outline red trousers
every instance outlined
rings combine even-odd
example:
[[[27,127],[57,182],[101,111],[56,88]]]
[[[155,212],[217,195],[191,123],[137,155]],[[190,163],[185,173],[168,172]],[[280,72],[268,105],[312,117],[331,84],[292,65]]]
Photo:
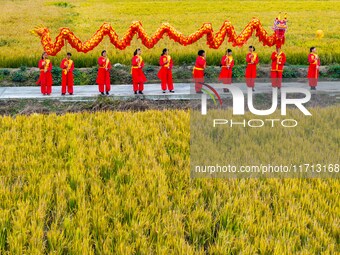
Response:
[[[111,87],[109,83],[105,84],[98,84],[99,86],[99,92],[102,92],[100,93],[104,92],[104,90],[107,92],[109,92],[111,88]]]
[[[272,87],[274,87],[281,88],[282,84],[282,74],[284,73],[277,71],[271,71],[271,77]]]
[[[52,92],[52,85],[47,84],[45,85],[41,85],[41,93],[44,94],[51,94]]]
[[[139,91],[143,91],[144,89],[144,82],[148,81],[147,80],[141,68],[132,68],[132,74],[133,90],[134,92]]]
[[[252,65],[248,64],[246,68],[246,73],[245,75],[247,88],[248,87],[254,88],[255,86],[256,74],[257,76],[256,71],[256,65]]]
[[[109,92],[111,88],[110,83],[110,70],[106,70],[105,68],[99,68],[98,70],[97,83],[99,87],[99,92],[103,93],[104,91]]]
[[[201,70],[194,69],[193,73],[193,77],[195,84],[195,90],[196,92],[200,92],[202,88],[202,86],[204,85],[200,84],[204,82],[204,72],[205,71]]]
[[[220,81],[224,84],[231,84],[232,82],[232,70],[230,67],[229,69],[226,67],[222,67],[219,77],[219,81]]]
[[[39,80],[38,80],[37,84],[40,84],[41,88],[41,93],[44,94],[51,94],[52,92],[52,85],[53,81],[52,78],[52,74],[53,73],[49,72],[44,73],[46,72],[41,71],[40,74]]]
[[[309,67],[307,76],[309,81],[309,86],[312,87],[316,87],[317,85],[319,73],[319,71],[316,67],[315,65],[310,65]]]
[[[173,84],[172,71],[169,69],[165,68],[161,68],[158,74],[159,79],[160,77],[161,83],[161,89],[164,90],[173,90],[174,88]]]
[[[69,94],[73,94],[73,87],[74,83],[73,78],[73,72],[68,72],[66,75],[63,70],[62,75],[62,88],[61,93],[64,94],[66,93],[66,89]]]
[[[143,91],[144,89],[144,83],[142,82],[136,83],[138,82],[133,82],[133,89],[134,93],[136,91]]]
[[[310,88],[311,87],[316,87],[318,82],[318,79],[316,78],[308,78]]]

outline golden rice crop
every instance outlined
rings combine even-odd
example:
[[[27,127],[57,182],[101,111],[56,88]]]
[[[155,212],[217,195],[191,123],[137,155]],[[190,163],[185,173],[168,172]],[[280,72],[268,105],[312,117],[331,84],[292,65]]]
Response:
[[[191,152],[191,162],[195,165],[210,165],[208,162],[221,165],[225,163],[238,166],[251,165],[258,165],[265,164],[290,166],[290,164],[298,166],[305,164],[314,165],[320,164],[328,167],[329,163],[332,167],[340,163],[340,134],[339,130],[340,122],[339,106],[324,108],[315,107],[310,109],[312,116],[306,116],[296,109],[288,109],[287,116],[281,116],[279,111],[269,116],[255,116],[248,111],[244,116],[232,115],[232,110],[209,110],[207,115],[203,118],[200,112],[193,112],[191,116],[191,137],[192,141]],[[263,121],[263,127],[251,128],[246,124],[246,128],[241,124],[235,124],[230,128],[231,120],[235,123],[243,123],[244,119],[248,123],[249,120],[255,123],[249,125],[259,126],[259,121]],[[308,170],[308,176],[321,177],[339,175],[335,172],[331,173],[327,172],[320,174]],[[281,125],[282,120],[296,120],[297,126],[294,128],[288,128]],[[213,119],[224,119],[229,121],[229,124],[213,126]],[[264,120],[268,119],[276,120],[272,127],[272,123]],[[291,125],[289,121],[285,124]]]
[[[140,20],[148,34],[152,35],[162,22],[167,22],[186,35],[193,33],[200,28],[204,22],[211,22],[216,32],[225,20],[230,20],[239,34],[253,17],[259,18],[267,31],[272,34],[273,21],[280,11],[288,13],[289,27],[286,36],[286,42],[283,48],[287,55],[287,63],[294,64],[306,65],[310,46],[317,46],[323,64],[338,63],[340,59],[340,50],[338,46],[339,37],[338,32],[340,28],[338,20],[340,1],[289,1],[284,3],[280,1],[205,1],[201,0],[177,1],[86,1],[79,0],[61,1],[13,1],[5,0],[1,2],[0,29],[0,67],[36,66],[42,52],[40,40],[29,33],[35,26],[42,24],[49,28],[53,39],[59,32],[59,27],[68,27],[83,41],[88,40],[92,35],[104,22],[108,22],[114,27],[121,39],[132,21]],[[184,47],[177,44],[165,37],[152,49],[142,48],[144,52],[144,60],[149,64],[158,64],[159,55],[164,47],[169,47],[172,56],[176,64],[191,64],[195,59],[198,49],[202,48],[207,50],[207,60],[209,65],[217,65],[225,51],[227,47],[232,47],[227,41],[219,50],[207,49],[205,37],[193,46]],[[108,49],[109,56],[112,61],[126,64],[130,64],[134,49],[141,46],[140,41],[135,38],[130,47],[123,51],[116,50],[110,45],[108,37],[92,52],[87,54],[79,53],[69,47],[64,49],[53,61],[56,66],[68,50],[72,52],[75,59],[76,67],[91,66],[96,65],[96,59],[103,48]],[[255,36],[247,42],[256,46],[260,59],[260,64],[268,63],[272,49],[261,45]],[[247,46],[240,48],[233,48],[235,58],[237,63],[244,63]],[[315,36],[316,30],[322,30],[325,36],[320,39]]]
[[[212,179],[190,179],[189,161],[190,115],[188,111],[175,110],[169,111],[82,113],[58,116],[54,114],[8,117],[0,117],[0,254],[208,254],[294,254],[335,254],[339,249],[339,181],[334,179],[242,179],[234,180]],[[321,113],[325,117],[336,109],[324,108]],[[291,147],[297,154],[305,152],[299,148]],[[320,155],[326,153],[321,150]]]

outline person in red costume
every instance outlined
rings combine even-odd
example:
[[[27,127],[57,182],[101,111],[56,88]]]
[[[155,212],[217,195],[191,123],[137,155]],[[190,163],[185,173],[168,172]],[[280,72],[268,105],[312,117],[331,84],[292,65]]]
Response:
[[[276,87],[279,89],[281,88],[282,84],[282,77],[283,73],[284,65],[286,61],[286,57],[279,47],[277,47],[275,52],[272,53],[271,58],[272,62],[271,69],[271,77],[272,87]]]
[[[174,93],[174,89],[173,82],[172,74],[173,62],[171,57],[169,54],[169,50],[166,48],[164,48],[160,57],[159,63],[161,67],[158,73],[158,76],[161,81],[161,88],[163,91],[163,93],[166,93],[167,88],[170,91],[168,92]]]
[[[193,69],[193,77],[195,84],[195,89],[196,93],[203,93],[201,89],[202,89],[202,83],[204,83],[204,71],[206,67],[206,55],[204,50],[199,50],[198,53],[198,55],[196,59],[195,65]]]
[[[36,83],[36,84],[41,86],[41,93],[44,95],[50,95],[52,92],[52,83],[53,85],[52,75],[51,70],[52,72],[52,64],[50,60],[48,59],[48,55],[45,51],[42,55],[41,59],[38,64],[38,66],[40,70],[40,75],[38,80]]]
[[[255,47],[253,46],[249,46],[249,52],[246,56],[246,60],[247,64],[245,76],[246,80],[246,86],[252,88],[252,91],[255,91],[254,86],[255,88],[256,71],[256,67],[259,62],[259,59],[257,53],[255,53]]]
[[[74,63],[72,59],[71,58],[72,54],[68,52],[66,56],[67,57],[63,59],[60,65],[60,66],[62,70],[62,88],[61,95],[65,95],[67,89],[67,92],[71,95],[73,95],[73,91],[74,81],[73,77]]]
[[[140,50],[139,48],[134,51],[134,56],[132,59],[132,66],[131,71],[133,84],[133,88],[134,94],[137,94],[137,91],[139,94],[143,94],[144,86],[144,84],[147,80],[144,73],[143,72],[144,62],[141,55],[141,48]]]
[[[103,50],[100,57],[98,59],[98,64],[99,66],[98,73],[96,81],[99,87],[99,91],[103,96],[104,94],[104,90],[106,93],[108,96],[111,88],[110,83],[110,71],[112,67],[109,58],[108,59],[107,54],[106,50]]]
[[[219,81],[220,81],[224,84],[230,85],[232,82],[232,69],[234,65],[234,62],[231,49],[227,49],[226,53],[227,54],[223,56],[221,60],[221,69],[219,77]],[[224,90],[224,92],[228,92],[229,91],[226,87]]]
[[[316,90],[317,83],[319,74],[320,60],[319,56],[316,53],[316,49],[315,47],[311,47],[310,50],[310,54],[308,55],[308,59],[309,65],[307,77],[309,81],[309,85],[311,90]]]

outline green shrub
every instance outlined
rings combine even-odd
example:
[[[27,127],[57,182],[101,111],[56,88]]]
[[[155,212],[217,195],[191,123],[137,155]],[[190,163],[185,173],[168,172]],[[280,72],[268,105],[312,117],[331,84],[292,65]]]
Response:
[[[213,79],[217,77],[219,74],[219,69],[216,69],[216,68],[212,66],[208,66],[205,70],[205,79],[206,77],[209,81],[209,79]]]
[[[53,66],[52,69],[53,85],[61,85],[61,78],[62,70],[61,68],[57,66]]]
[[[63,8],[71,8],[75,7],[75,6],[69,3],[65,2],[55,2],[53,3],[52,4],[52,5]]]
[[[95,68],[91,68],[89,72],[88,71],[88,75],[87,78],[89,82],[84,84],[96,84],[96,81],[98,69],[97,67]]]
[[[14,73],[13,71],[11,78],[13,82],[23,82],[27,81],[27,76],[24,72],[20,71],[15,71]]]
[[[74,69],[73,73],[74,77],[74,85],[81,85],[81,77],[82,73],[78,70],[80,69]]]
[[[147,72],[154,72],[155,70],[155,66],[150,65],[146,65],[144,69],[146,73]]]
[[[177,69],[177,70],[173,72],[173,79],[176,80],[191,79],[192,77],[192,70],[190,70],[187,68],[181,68]]]
[[[244,65],[235,65],[233,69],[232,77],[235,78],[243,78],[245,75],[245,70],[246,66]]]
[[[332,65],[328,67],[327,70],[327,76],[331,78],[335,78],[339,79],[340,77],[340,65]]]
[[[111,84],[128,84],[132,82],[132,80],[130,72],[130,67],[127,67],[123,69],[121,68],[115,68],[115,67],[111,69]],[[155,68],[149,66],[147,73],[150,74],[147,76],[152,76],[153,71],[154,73]],[[95,75],[96,78],[97,74],[97,72]],[[95,84],[95,81],[94,82]]]
[[[10,73],[11,72],[7,69],[0,69],[0,75],[3,76],[8,76]]]
[[[283,74],[283,78],[295,78],[299,77],[299,75],[298,68],[296,67],[289,66],[285,66],[285,68]]]

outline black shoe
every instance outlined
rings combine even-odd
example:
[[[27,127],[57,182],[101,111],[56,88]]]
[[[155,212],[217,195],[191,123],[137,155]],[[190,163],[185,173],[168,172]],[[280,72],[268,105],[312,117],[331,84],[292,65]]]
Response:
[[[106,95],[109,95],[109,92],[107,90]]]
[[[101,92],[101,95],[104,95],[104,92]]]
[[[253,87],[252,89],[253,93],[255,90]]]
[[[73,93],[69,93],[69,95],[73,95]]]
[[[166,93],[165,89],[164,91],[163,89],[162,93]]]
[[[47,95],[50,96],[52,94],[48,93]]]
[[[174,93],[176,91],[172,90],[169,90],[170,93]]]
[[[60,94],[63,96],[66,94],[64,93]]]
[[[229,89],[224,88],[223,91],[227,93],[228,91],[229,93]]]
[[[141,91],[137,92],[140,94],[143,94],[143,92]]]
[[[196,91],[197,94],[203,94],[203,92],[201,91]]]
[[[137,94],[137,91],[134,91],[134,94]]]

